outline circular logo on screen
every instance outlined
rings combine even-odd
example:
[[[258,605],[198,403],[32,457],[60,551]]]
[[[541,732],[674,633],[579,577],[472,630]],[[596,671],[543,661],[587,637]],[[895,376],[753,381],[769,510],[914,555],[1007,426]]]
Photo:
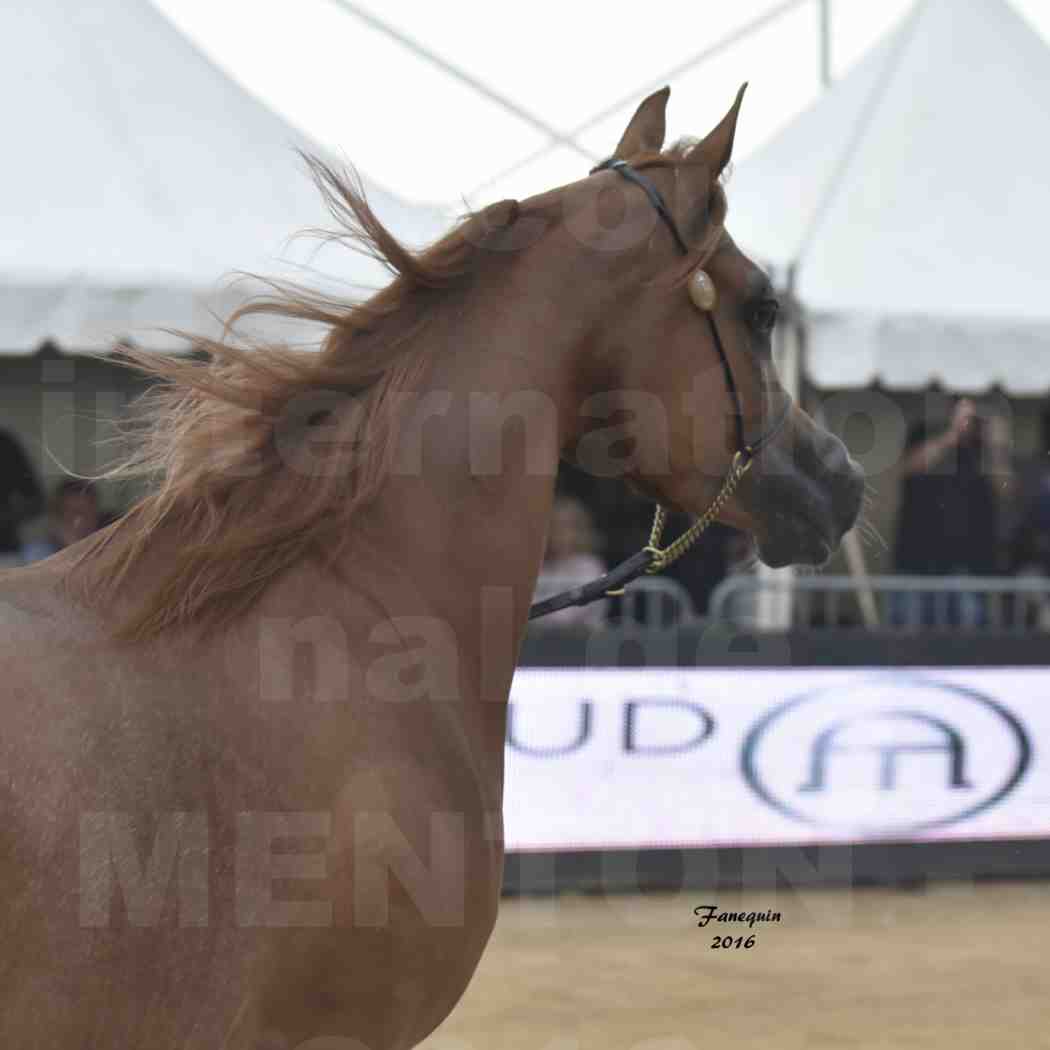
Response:
[[[1024,775],[1032,752],[1026,733],[1015,717],[997,702],[971,688],[915,676],[888,674],[848,682],[805,693],[774,708],[751,729],[745,740],[741,765],[749,786],[769,805],[787,817],[813,826],[860,834],[885,836],[945,826],[970,818],[997,803],[1012,791]]]

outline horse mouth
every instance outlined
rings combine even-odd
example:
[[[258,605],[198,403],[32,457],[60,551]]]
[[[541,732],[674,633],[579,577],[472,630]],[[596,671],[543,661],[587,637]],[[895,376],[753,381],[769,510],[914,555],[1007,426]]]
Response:
[[[752,498],[752,526],[759,559],[772,569],[793,565],[824,567],[838,548],[842,538],[855,523],[861,508],[864,489],[863,474],[848,463],[849,469],[841,468],[830,478],[815,478],[796,470],[790,474],[763,478]]]
[[[776,511],[771,522],[755,532],[756,551],[760,560],[770,568],[781,568],[791,565],[803,565],[821,567],[827,563],[838,546],[840,538],[829,523],[817,521],[814,516],[800,510]]]

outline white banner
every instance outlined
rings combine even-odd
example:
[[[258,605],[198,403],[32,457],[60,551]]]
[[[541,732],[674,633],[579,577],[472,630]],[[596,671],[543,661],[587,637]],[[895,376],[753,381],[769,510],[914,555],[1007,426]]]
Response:
[[[505,829],[510,850],[637,849],[1050,836],[1050,764],[1042,744],[1050,740],[1050,668],[898,669],[520,669],[512,686],[506,762]]]

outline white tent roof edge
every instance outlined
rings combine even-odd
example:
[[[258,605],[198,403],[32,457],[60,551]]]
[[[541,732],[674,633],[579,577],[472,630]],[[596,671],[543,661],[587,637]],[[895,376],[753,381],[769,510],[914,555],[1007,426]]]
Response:
[[[204,55],[149,0],[39,0],[32,4],[0,5],[0,94],[18,102],[5,109],[5,138],[12,147],[3,173],[0,218],[0,354],[31,354],[49,342],[66,352],[105,351],[121,340],[152,348],[179,349],[159,328],[218,334],[217,320],[263,287],[229,279],[241,271],[319,287],[354,299],[388,282],[389,274],[375,262],[341,244],[293,239],[297,231],[333,225],[296,147],[331,161],[333,157],[230,78]],[[392,231],[413,248],[434,241],[448,229],[449,217],[434,206],[408,204],[361,175],[370,204]],[[300,341],[306,333],[261,319],[251,332]]]
[[[975,393],[997,388],[1021,397],[1050,393],[1050,299],[1045,292],[1045,245],[1050,239],[1050,50],[1006,0],[917,0],[901,24],[839,82],[737,169],[729,185],[731,233],[744,250],[779,271],[795,264],[795,293],[808,319],[806,378],[819,388],[855,388],[877,383],[889,389],[912,390],[935,385]]]

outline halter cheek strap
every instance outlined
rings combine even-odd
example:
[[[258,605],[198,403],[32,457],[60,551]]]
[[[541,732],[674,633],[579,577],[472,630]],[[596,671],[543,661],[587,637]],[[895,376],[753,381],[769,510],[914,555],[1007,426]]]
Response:
[[[733,405],[737,449],[747,452],[752,456],[757,455],[765,445],[769,443],[785,422],[790,403],[786,404],[774,425],[755,441],[749,444],[745,441],[742,404],[735,378],[712,311],[704,311],[723,371],[725,385]],[[611,158],[592,168],[590,174],[605,170],[614,170],[621,176],[644,190],[654,209],[671,233],[677,247],[683,255],[689,255],[689,249],[661,193],[650,180],[632,168],[623,160]]]
[[[718,494],[704,513],[684,534],[664,549],[659,546],[666,521],[666,508],[659,504],[655,513],[649,545],[595,581],[531,605],[529,620],[569,607],[585,605],[606,596],[621,595],[626,584],[644,574],[659,572],[681,557],[717,517],[734,492],[756,456],[772,441],[786,421],[791,404],[789,399],[772,426],[756,440],[748,444],[745,439],[742,405],[737,384],[712,311],[704,311],[722,367],[725,385],[734,409],[737,450]],[[689,250],[662,195],[654,184],[622,160],[610,158],[590,171],[614,170],[624,178],[643,189],[654,209],[669,229],[680,252],[687,256]]]

